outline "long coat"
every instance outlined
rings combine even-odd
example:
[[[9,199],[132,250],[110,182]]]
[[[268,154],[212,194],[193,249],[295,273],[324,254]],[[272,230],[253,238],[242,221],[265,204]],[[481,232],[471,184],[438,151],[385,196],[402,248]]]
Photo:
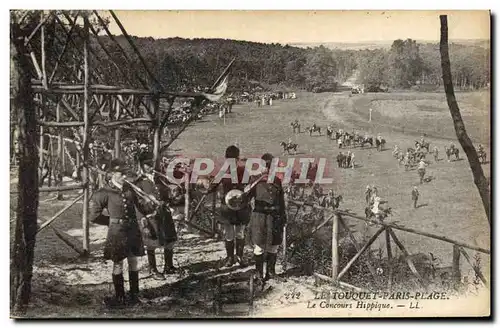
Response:
[[[268,183],[265,179],[257,184],[250,194],[250,197],[255,199],[255,206],[251,215],[250,224],[251,241],[253,245],[257,245],[265,250],[267,246],[281,245],[283,237],[283,228],[287,220],[284,193],[280,179],[276,177],[273,183]]]
[[[149,249],[163,247],[172,242],[177,241],[177,235],[174,222],[170,210],[165,206],[158,208],[156,215],[147,218],[146,222],[149,233],[146,232],[141,224],[140,226],[145,246]],[[168,201],[166,198],[165,192],[162,193],[155,183],[146,177],[141,177],[135,182],[136,186],[143,190],[146,193],[154,196],[157,200]],[[140,197],[137,203],[136,209],[139,220],[155,211],[155,206]]]
[[[107,186],[100,189],[94,193],[90,201],[89,210],[89,217],[91,222],[102,225],[108,225],[108,229],[106,241],[104,249],[104,258],[117,262],[121,261],[127,257],[144,255],[144,249],[135,209],[135,205],[137,201],[135,193],[125,187],[121,190],[113,186]],[[107,209],[108,215],[102,215],[103,209]]]

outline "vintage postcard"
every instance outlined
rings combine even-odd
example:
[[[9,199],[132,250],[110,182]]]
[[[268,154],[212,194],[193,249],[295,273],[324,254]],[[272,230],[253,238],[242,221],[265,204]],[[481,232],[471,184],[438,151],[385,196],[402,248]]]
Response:
[[[489,317],[491,313],[491,248],[490,11],[234,11],[10,10],[10,294],[12,318],[321,318]]]

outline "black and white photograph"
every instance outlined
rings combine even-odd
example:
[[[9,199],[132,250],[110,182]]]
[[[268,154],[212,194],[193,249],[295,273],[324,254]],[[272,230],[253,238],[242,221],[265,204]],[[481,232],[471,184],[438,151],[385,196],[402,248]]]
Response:
[[[60,10],[10,9],[10,152],[9,156],[10,252],[10,319],[184,319],[287,318],[486,318],[491,316],[491,162],[491,12],[487,10]]]

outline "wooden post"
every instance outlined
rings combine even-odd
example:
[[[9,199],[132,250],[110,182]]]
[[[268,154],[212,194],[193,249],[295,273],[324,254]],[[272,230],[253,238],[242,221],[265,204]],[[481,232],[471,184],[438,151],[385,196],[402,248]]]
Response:
[[[65,168],[64,164],[64,153],[62,129],[58,129],[57,150],[58,157],[57,160],[57,165],[59,165],[59,169],[57,183],[58,186],[62,185],[62,181],[63,173]],[[56,107],[56,118],[57,122],[61,122],[61,112],[60,103],[58,100]],[[59,200],[63,200],[63,196],[61,192],[57,192],[57,199]]]
[[[486,279],[479,269],[475,266],[473,264],[469,256],[465,250],[461,247],[460,246],[460,251],[464,256],[466,260],[473,269],[477,275],[486,287],[489,287],[488,283]]]
[[[424,281],[423,280],[421,276],[415,267],[415,266],[413,262],[410,257],[410,255],[404,246],[399,240],[391,228],[387,228],[394,241],[399,248],[402,252],[412,273],[415,275],[418,281],[421,285],[425,287]]]
[[[453,245],[453,249],[452,274],[452,280],[455,285],[459,284],[461,282],[460,261],[461,252],[460,251],[460,247],[456,245]]]
[[[215,238],[217,235],[217,225],[216,210],[216,206],[217,194],[215,190],[212,194],[212,230]]]
[[[339,254],[338,249],[339,245],[338,240],[338,230],[339,218],[337,214],[334,214],[332,224],[332,280],[333,278],[335,282],[336,281],[338,276],[339,260]]]
[[[283,271],[286,272],[287,268],[287,227],[285,224],[283,227],[282,250],[283,254],[282,265]]]
[[[89,219],[88,215],[89,207],[89,177],[88,156],[89,150],[88,146],[89,130],[89,103],[90,99],[89,88],[89,76],[90,78],[89,69],[89,57],[88,53],[89,45],[89,24],[88,17],[84,17],[84,92],[83,117],[84,123],[82,141],[82,152],[83,158],[82,177],[82,181],[84,185],[83,194],[84,194],[83,203],[82,219],[83,231],[83,249],[87,254],[89,251]]]
[[[39,179],[40,177],[39,185],[42,186],[44,181],[42,180],[43,174],[43,169],[45,161],[47,156],[44,156],[44,128],[41,124],[39,127],[39,169],[38,167],[39,173]],[[42,116],[45,116],[45,110],[44,106],[39,110],[42,112]],[[43,104],[43,96],[40,95],[39,98]]]
[[[387,255],[388,275],[388,289],[390,290],[392,287],[393,274],[392,261],[392,251],[391,247],[390,234],[388,230],[386,228],[385,235],[386,239]]]
[[[118,158],[120,157],[121,139],[121,130],[119,126],[114,130],[114,158]],[[116,101],[116,117],[117,121],[119,119],[120,107],[120,102],[118,101]]]
[[[158,167],[158,163],[160,158],[161,136],[161,123],[160,102],[159,96],[156,92],[152,99],[154,120],[153,125],[153,162],[155,163],[155,167]],[[185,217],[188,219],[188,216]]]
[[[46,89],[48,88],[47,81],[46,63],[45,44],[45,24],[42,24],[40,29],[41,33],[41,56],[42,76],[42,83],[44,88]],[[44,14],[42,10],[41,16],[41,20],[43,23],[44,19]]]
[[[10,40],[12,53],[11,58],[13,66],[11,87],[14,95],[13,103],[16,114],[18,130],[18,164],[18,183],[17,187],[18,193],[15,223],[15,234],[13,243],[10,273],[11,293],[11,304],[13,308],[13,316],[24,314],[30,301],[34,254],[38,216],[39,194],[38,176],[39,162],[37,147],[38,137],[36,133],[37,129],[37,112],[31,80],[30,60],[27,55],[29,51],[25,44],[25,36],[29,34],[25,26],[21,26],[17,17],[13,14],[10,26],[11,36]]]
[[[339,222],[340,224],[344,229],[347,233],[353,244],[357,252],[359,252],[361,248],[352,232],[349,228],[345,221],[342,217],[339,217]],[[365,262],[371,274],[376,281],[377,277],[376,272],[369,260],[365,261]]]
[[[184,181],[186,193],[185,196],[185,206],[184,210],[185,214],[185,221],[189,221],[189,216],[190,196],[190,187],[189,189],[190,183],[189,184],[190,177],[189,173],[186,172],[184,175]]]
[[[338,275],[337,279],[340,280],[345,274],[356,260],[362,255],[377,238],[386,228],[385,227],[381,227],[368,241],[361,249],[346,265]]]

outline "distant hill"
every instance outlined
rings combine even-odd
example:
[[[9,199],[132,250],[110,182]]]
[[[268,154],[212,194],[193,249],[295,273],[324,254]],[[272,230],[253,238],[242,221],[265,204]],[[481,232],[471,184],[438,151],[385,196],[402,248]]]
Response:
[[[371,50],[376,49],[389,49],[391,46],[394,40],[386,40],[380,41],[381,40],[376,40],[372,41],[352,42],[353,43],[345,42],[335,42],[313,43],[291,43],[290,46],[298,47],[303,48],[313,48],[322,45],[327,48],[331,49],[350,50],[358,50],[367,49]],[[456,40],[450,40],[450,43],[454,43],[459,44],[470,46],[479,46],[485,48],[490,48],[490,40],[474,39],[458,39]],[[425,43],[438,44],[440,40],[415,40],[421,44]]]

